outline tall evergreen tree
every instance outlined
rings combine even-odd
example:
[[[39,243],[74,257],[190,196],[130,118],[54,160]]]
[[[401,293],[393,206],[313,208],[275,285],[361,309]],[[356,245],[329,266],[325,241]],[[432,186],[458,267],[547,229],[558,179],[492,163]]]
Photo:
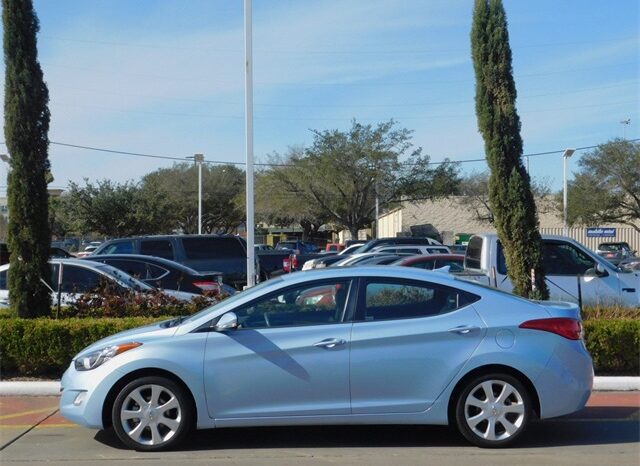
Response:
[[[31,0],[2,0],[3,11],[5,74],[4,130],[6,143],[11,159],[11,167],[8,177],[9,234],[7,243],[11,252],[9,279],[9,296],[12,310],[22,317],[32,317],[49,314],[51,304],[49,292],[41,280],[51,275],[48,261],[50,242],[48,211],[47,176],[50,166],[47,154],[50,116],[48,108],[48,90],[43,79],[43,73],[37,59],[37,35],[39,24]]]
[[[476,78],[476,110],[480,132],[484,138],[486,156],[491,173],[489,184],[489,198],[495,218],[495,226],[504,248],[509,275],[514,285],[514,293],[530,298],[548,299],[548,289],[544,280],[544,272],[542,264],[542,245],[538,227],[538,220],[529,177],[522,162],[523,143],[520,134],[520,120],[516,110],[516,90],[512,69],[512,56],[509,42],[506,16],[501,0],[476,0],[471,35],[472,54]]]

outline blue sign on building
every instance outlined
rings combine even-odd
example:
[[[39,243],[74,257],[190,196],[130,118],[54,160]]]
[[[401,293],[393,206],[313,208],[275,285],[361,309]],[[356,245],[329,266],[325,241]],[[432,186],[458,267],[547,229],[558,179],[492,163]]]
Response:
[[[586,229],[586,237],[607,237],[612,238],[616,237],[616,228],[607,228],[594,227]]]

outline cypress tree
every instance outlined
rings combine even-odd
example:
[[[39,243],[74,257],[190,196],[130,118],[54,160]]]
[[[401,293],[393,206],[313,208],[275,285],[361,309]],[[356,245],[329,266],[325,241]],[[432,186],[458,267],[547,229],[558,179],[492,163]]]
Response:
[[[9,297],[12,311],[22,317],[34,317],[50,313],[51,302],[48,288],[42,283],[41,279],[48,279],[51,273],[48,263],[50,240],[48,213],[47,175],[50,169],[48,157],[48,133],[50,118],[48,107],[48,90],[43,79],[43,73],[37,59],[37,35],[39,24],[31,0],[2,0],[3,11],[5,74],[4,129],[6,145],[11,159],[8,180],[8,196],[9,218],[8,246],[11,253],[9,275]]]
[[[548,299],[548,289],[545,282],[542,261],[542,245],[535,203],[530,184],[530,179],[522,161],[523,142],[520,133],[520,120],[516,110],[516,90],[512,68],[512,57],[509,41],[506,16],[501,0],[476,0],[471,35],[472,54],[476,78],[476,111],[479,128],[484,140],[486,156],[491,173],[489,184],[489,198],[495,218],[495,226],[504,250],[509,276],[513,284],[515,294],[534,299]]]

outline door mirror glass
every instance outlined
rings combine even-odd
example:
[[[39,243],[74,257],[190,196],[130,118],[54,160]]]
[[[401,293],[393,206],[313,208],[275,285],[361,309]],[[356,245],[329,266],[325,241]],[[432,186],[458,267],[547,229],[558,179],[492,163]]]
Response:
[[[233,312],[228,312],[220,317],[214,327],[214,330],[220,332],[228,330],[235,329],[238,327],[238,320],[236,314]]]
[[[597,263],[595,267],[596,275],[601,277],[609,275],[605,268],[601,263]]]

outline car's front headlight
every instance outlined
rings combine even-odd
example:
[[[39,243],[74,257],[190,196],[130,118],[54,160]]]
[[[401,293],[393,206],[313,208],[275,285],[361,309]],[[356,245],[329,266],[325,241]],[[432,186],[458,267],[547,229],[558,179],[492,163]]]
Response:
[[[110,359],[124,352],[138,347],[143,344],[139,342],[131,342],[129,343],[109,346],[104,348],[87,354],[77,358],[75,361],[75,369],[79,371],[85,371],[95,369]]]

